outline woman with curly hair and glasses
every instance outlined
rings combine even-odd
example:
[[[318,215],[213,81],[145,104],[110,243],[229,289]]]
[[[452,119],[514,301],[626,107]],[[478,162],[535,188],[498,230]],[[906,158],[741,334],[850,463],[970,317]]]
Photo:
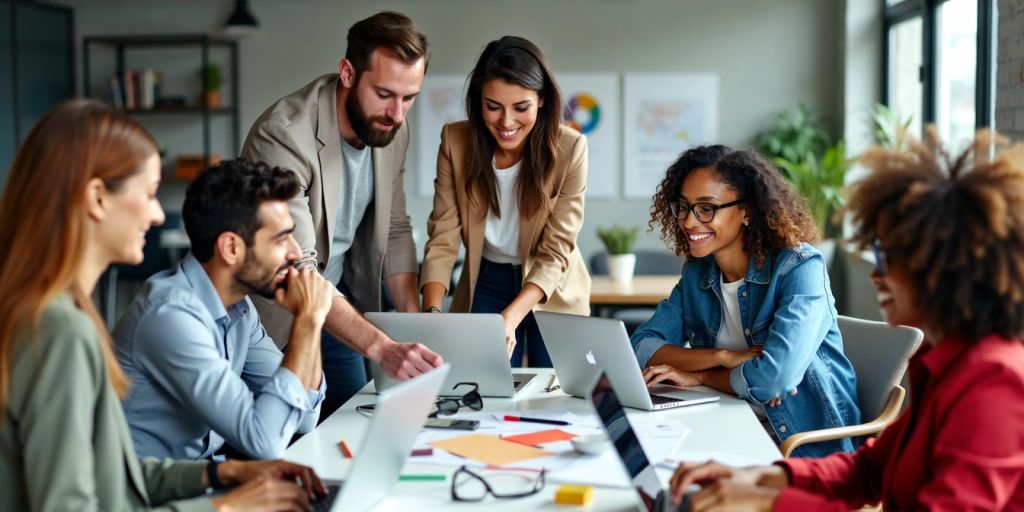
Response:
[[[854,368],[844,354],[824,257],[809,244],[819,236],[805,203],[785,181],[777,169],[759,154],[718,145],[691,148],[670,166],[655,195],[649,226],[659,225],[662,238],[687,259],[680,280],[667,300],[661,301],[653,317],[637,329],[631,341],[649,386],[664,381],[683,386],[704,385],[745,399],[778,444],[795,433],[860,423]],[[846,439],[805,445],[795,450],[798,455],[817,456],[855,449],[853,441]]]
[[[673,494],[677,501],[692,482],[705,487],[690,499],[694,511],[729,507],[747,510],[848,510],[881,503],[885,510],[1024,510],[1024,345],[1020,342],[1024,327],[1024,145],[1009,147],[1000,142],[993,153],[993,136],[982,132],[971,149],[951,160],[931,135],[928,146],[915,142],[908,154],[875,147],[861,159],[875,173],[854,186],[849,205],[856,229],[852,240],[862,248],[874,247],[877,265],[871,276],[887,324],[915,326],[923,330],[927,341],[910,360],[909,374],[912,400],[908,409],[892,425],[853,454],[838,454],[822,459],[787,459],[772,466],[737,469],[714,464],[681,467],[673,478]]]

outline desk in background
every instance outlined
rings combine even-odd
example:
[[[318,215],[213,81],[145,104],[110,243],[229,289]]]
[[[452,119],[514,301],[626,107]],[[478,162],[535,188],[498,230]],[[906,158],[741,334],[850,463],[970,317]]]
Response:
[[[655,412],[647,412],[628,409],[629,416],[657,414],[661,418],[679,419],[690,430],[673,453],[648,453],[653,463],[670,456],[685,458],[686,454],[715,452],[766,464],[781,458],[781,454],[746,403],[734,397],[723,395],[720,402]],[[498,500],[491,497],[480,503],[457,503],[450,499],[451,475],[456,467],[422,464],[409,459],[403,473],[445,473],[449,478],[443,482],[398,482],[389,497],[380,504],[376,510],[478,510],[484,507],[492,511],[566,510],[554,504],[554,495],[559,484],[550,480],[538,494],[524,498]],[[369,418],[355,411],[357,405],[374,403],[377,399],[371,382],[312,432],[305,435],[286,450],[285,459],[313,467],[322,478],[343,479],[352,461],[341,456],[337,443],[344,438],[351,447],[358,447],[369,424]],[[531,368],[530,372],[539,374],[515,399],[484,398],[484,412],[556,410],[566,410],[581,414],[593,414],[589,403],[579,398],[569,397],[560,391],[545,393],[543,389],[549,381],[552,370]],[[636,510],[635,492],[627,488],[596,487],[589,511]],[[658,469],[665,480],[672,473],[669,469]]]
[[[668,297],[680,278],[680,275],[643,275],[634,277],[630,282],[620,282],[612,281],[608,276],[592,276],[592,283],[590,304],[597,306],[618,306],[622,305],[655,306],[662,300]]]

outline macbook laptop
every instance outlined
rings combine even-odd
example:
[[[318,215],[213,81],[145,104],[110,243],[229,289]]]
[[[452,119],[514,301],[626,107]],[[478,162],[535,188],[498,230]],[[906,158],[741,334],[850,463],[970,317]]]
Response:
[[[589,395],[590,399],[604,429],[631,480],[631,485],[637,494],[637,501],[641,510],[662,512],[676,510],[685,510],[689,507],[685,502],[676,507],[672,507],[669,493],[662,485],[649,459],[643,449],[625,413],[623,406],[605,374],[599,373]]]
[[[719,401],[719,395],[664,385],[647,388],[623,323],[618,320],[545,312],[535,312],[534,314],[555,369],[562,390],[569,395],[585,398],[589,396],[590,387],[599,372],[604,371],[615,385],[623,404],[629,407],[646,410],[657,410]]]
[[[450,366],[446,364],[441,367],[399,384],[380,394],[372,418],[344,482],[325,481],[329,491],[329,495],[314,501],[314,510],[368,510],[388,494],[399,479],[400,473],[420,431],[432,410],[440,388],[450,370]]]
[[[505,343],[503,318],[498,314],[475,314],[461,313],[439,314],[417,313],[379,313],[371,312],[365,314],[365,318],[393,339],[400,342],[419,342],[440,355],[451,365],[452,369],[440,392],[441,396],[462,396],[467,390],[465,386],[457,390],[453,387],[460,382],[472,382],[478,384],[480,396],[489,397],[511,397],[534,378],[537,374],[517,374],[513,375]],[[387,376],[377,364],[371,364],[371,370],[377,391],[388,389],[400,382]]]

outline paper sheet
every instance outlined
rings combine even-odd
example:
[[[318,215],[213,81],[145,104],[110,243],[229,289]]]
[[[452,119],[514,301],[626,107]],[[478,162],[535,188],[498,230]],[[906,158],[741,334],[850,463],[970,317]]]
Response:
[[[502,436],[503,440],[514,442],[530,446],[537,446],[543,444],[569,440],[576,437],[576,434],[570,433],[560,429],[551,429],[525,434],[520,434],[509,436]]]
[[[551,452],[517,443],[506,441],[496,437],[480,434],[472,434],[430,443],[433,447],[445,450],[452,454],[496,466],[506,465],[537,458],[549,456]]]

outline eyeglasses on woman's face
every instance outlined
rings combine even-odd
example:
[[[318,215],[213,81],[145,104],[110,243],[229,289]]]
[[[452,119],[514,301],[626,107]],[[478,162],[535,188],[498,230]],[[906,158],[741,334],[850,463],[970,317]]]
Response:
[[[875,259],[875,269],[879,275],[879,276],[884,277],[888,275],[891,268],[892,255],[899,251],[887,250],[882,249],[880,240],[876,238],[873,242],[872,247]]]
[[[715,204],[707,202],[698,202],[691,205],[685,201],[676,201],[669,204],[670,208],[675,218],[679,221],[685,221],[691,212],[699,222],[706,224],[712,222],[717,211],[721,209],[731,207],[743,203],[743,198],[721,204]]]

